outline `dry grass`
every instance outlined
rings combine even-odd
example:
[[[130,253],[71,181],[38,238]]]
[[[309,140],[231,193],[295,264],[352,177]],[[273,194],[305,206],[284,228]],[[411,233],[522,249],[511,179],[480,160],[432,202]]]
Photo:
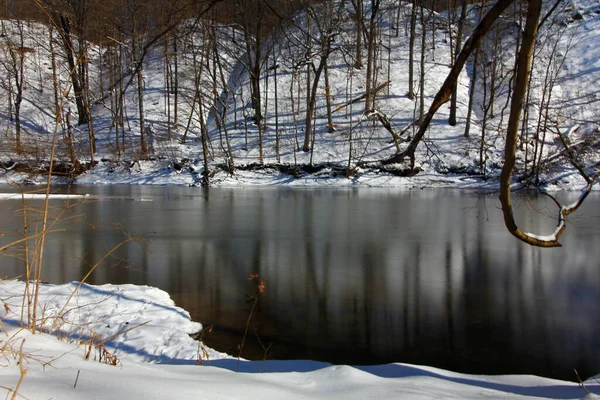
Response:
[[[19,369],[19,379],[13,388],[1,385],[0,388],[7,391],[7,399],[10,394],[10,399],[25,398],[24,396],[18,394],[24,380],[27,374],[27,370],[24,366],[32,361],[43,362],[32,355],[24,351],[24,347],[26,339],[20,336],[22,329],[10,336],[4,324],[0,322],[0,327],[5,338],[0,340],[0,367],[6,368],[15,362]]]

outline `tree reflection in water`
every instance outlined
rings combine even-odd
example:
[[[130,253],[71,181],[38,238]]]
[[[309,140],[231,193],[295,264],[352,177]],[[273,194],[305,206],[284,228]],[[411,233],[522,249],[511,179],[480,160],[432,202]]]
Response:
[[[300,358],[352,364],[374,364],[392,362],[427,364],[458,371],[481,373],[528,373],[573,380],[573,367],[584,377],[600,372],[600,350],[593,343],[600,335],[600,264],[599,196],[591,196],[571,222],[576,225],[565,234],[563,249],[541,249],[524,246],[505,231],[495,195],[444,190],[402,191],[387,189],[364,189],[354,190],[230,189],[95,187],[76,190],[97,193],[97,199],[76,209],[87,216],[69,224],[67,233],[53,236],[54,246],[48,246],[45,281],[62,282],[79,279],[91,263],[123,238],[111,225],[116,221],[146,241],[126,248],[95,273],[90,283],[125,283],[148,284],[167,290],[179,305],[190,311],[194,319],[215,327],[205,338],[208,345],[235,355],[244,330],[250,304],[245,303],[245,293],[253,293],[247,275],[258,272],[268,285],[258,304],[243,355],[261,359],[268,344],[270,358]],[[524,229],[537,232],[552,231],[554,221],[543,214],[553,206],[543,197],[523,197],[517,204],[517,217]],[[19,275],[19,267],[15,260],[5,260],[6,275]],[[19,217],[4,216],[18,231]]]

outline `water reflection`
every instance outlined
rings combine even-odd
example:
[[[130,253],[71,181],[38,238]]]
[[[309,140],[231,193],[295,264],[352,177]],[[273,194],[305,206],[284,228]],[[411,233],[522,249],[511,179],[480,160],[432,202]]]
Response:
[[[97,193],[96,199],[76,208],[86,216],[68,222],[68,233],[54,235],[47,247],[45,281],[62,282],[81,278],[97,260],[125,237],[120,228],[145,239],[118,252],[93,274],[90,283],[130,283],[155,285],[170,292],[178,304],[190,311],[195,319],[215,328],[206,338],[208,344],[236,355],[249,311],[245,294],[254,292],[247,275],[259,272],[268,286],[258,305],[243,356],[261,358],[268,345],[271,358],[305,358],[352,364],[382,363],[396,361],[425,364],[467,372],[488,373],[531,373],[573,380],[573,367],[584,377],[600,372],[600,351],[593,343],[599,335],[600,298],[599,197],[593,195],[571,221],[561,249],[536,249],[522,245],[505,232],[495,195],[446,191],[399,191],[387,189],[336,190],[216,189],[208,191],[185,188],[78,187],[77,191]],[[517,216],[526,231],[552,232],[555,211],[546,198],[523,198],[518,202]],[[2,275],[15,276],[22,272],[15,260],[3,260]],[[2,219],[16,231],[20,218],[7,211]]]

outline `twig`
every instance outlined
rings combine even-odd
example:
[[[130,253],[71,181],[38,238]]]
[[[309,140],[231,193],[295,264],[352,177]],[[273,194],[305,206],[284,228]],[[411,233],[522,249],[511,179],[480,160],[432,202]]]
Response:
[[[24,366],[23,359],[23,348],[25,341],[25,339],[23,339],[19,350],[19,357],[18,366],[19,364],[20,375],[19,380],[13,392],[13,395],[11,396],[11,400],[15,400],[17,398],[18,392],[19,389],[27,373],[27,371]]]
[[[145,322],[144,322],[134,326],[130,327],[115,334],[107,338],[102,342],[105,343],[106,343],[116,338],[117,337],[122,335],[128,332],[143,326],[151,322],[150,320]]]
[[[243,337],[241,342],[239,346],[239,351],[238,353],[236,369],[240,370],[239,369],[240,362],[241,356],[245,342],[248,332],[250,324],[256,304],[257,304],[257,298],[254,298],[247,320]]]
[[[578,381],[579,386],[584,389],[586,393],[590,394],[590,392],[585,385],[581,379],[579,375],[577,370],[575,368],[574,370],[575,374]]]
[[[80,369],[79,371],[78,369],[75,381],[73,388],[76,389],[77,384],[80,373]]]

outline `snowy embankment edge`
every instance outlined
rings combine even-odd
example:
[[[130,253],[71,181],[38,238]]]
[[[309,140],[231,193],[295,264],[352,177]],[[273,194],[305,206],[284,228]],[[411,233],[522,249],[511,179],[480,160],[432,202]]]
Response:
[[[350,176],[346,176],[344,168],[334,165],[321,165],[314,167],[315,172],[307,172],[305,166],[266,165],[256,169],[245,167],[232,173],[216,168],[210,178],[210,187],[276,187],[281,186],[294,187],[394,187],[402,189],[425,188],[442,188],[494,190],[499,188],[498,178],[493,176],[485,180],[479,175],[455,173],[440,173],[427,168],[416,173],[408,173],[404,171],[393,171],[389,172],[373,169],[355,168]],[[134,166],[124,165],[101,164],[83,174],[73,178],[57,177],[52,180],[54,184],[104,185],[192,186],[201,186],[201,171],[196,170],[192,165],[175,165],[159,161],[139,161]],[[584,179],[574,170],[565,169],[556,180],[540,186],[541,189],[552,192],[557,191],[580,191],[587,185]],[[47,176],[32,175],[11,171],[5,171],[0,174],[0,185],[43,185],[47,183]],[[525,183],[515,182],[514,189],[533,188]],[[592,187],[593,192],[600,191],[600,183]],[[292,172],[281,172],[282,168],[288,169]]]

